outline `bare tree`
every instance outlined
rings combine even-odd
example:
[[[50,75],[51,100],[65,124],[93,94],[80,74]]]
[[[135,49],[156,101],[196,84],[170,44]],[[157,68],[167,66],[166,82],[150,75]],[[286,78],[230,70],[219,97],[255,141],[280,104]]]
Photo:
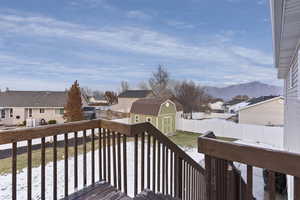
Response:
[[[118,102],[118,98],[117,93],[116,93],[112,91],[106,91],[105,93],[105,97],[108,102],[110,105],[117,104]]]
[[[122,81],[121,84],[121,92],[125,92],[125,91],[129,90],[129,83],[126,81]]]
[[[81,91],[78,83],[77,80],[76,80],[68,92],[67,104],[66,104],[64,108],[65,108],[64,118],[68,121],[66,122],[79,121],[84,119],[84,117],[82,107]]]
[[[152,76],[149,80],[149,85],[152,90],[153,91],[155,95],[160,96],[164,95],[165,91],[166,92],[169,81],[169,74],[167,70],[162,67],[164,66],[160,65],[159,65],[156,72],[153,72]]]
[[[184,110],[184,113],[190,113],[192,119],[192,113],[198,111],[200,111],[205,112],[209,110],[208,103],[210,98],[201,87],[197,85],[192,81],[182,81],[184,82],[178,83],[175,87],[175,96],[182,105]]]
[[[105,98],[105,93],[101,91],[97,90],[94,90],[93,93],[93,97],[94,95],[95,99],[100,99]]]
[[[142,90],[148,90],[149,88],[148,84],[146,82],[142,81],[138,84],[138,88]]]

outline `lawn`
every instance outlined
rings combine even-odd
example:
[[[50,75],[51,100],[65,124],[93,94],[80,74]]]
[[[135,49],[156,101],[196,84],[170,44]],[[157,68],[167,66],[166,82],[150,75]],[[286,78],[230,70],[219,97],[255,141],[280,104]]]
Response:
[[[197,140],[199,136],[204,135],[202,134],[197,133],[182,131],[176,131],[176,134],[172,136],[169,136],[169,137],[173,142],[182,147],[189,148],[197,148]],[[219,139],[226,141],[234,141],[237,139],[232,138],[222,137],[216,137]]]

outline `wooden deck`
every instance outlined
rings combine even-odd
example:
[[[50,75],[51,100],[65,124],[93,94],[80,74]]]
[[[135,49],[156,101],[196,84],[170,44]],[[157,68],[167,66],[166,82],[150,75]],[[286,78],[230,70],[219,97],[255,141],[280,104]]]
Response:
[[[146,190],[137,195],[136,197],[132,198],[129,197],[125,194],[120,191],[119,191],[108,183],[104,182],[100,182],[93,185],[95,186],[90,186],[73,194],[72,194],[65,198],[61,199],[62,200],[155,200],[175,200],[177,199],[168,195],[158,194],[157,194],[149,190]]]

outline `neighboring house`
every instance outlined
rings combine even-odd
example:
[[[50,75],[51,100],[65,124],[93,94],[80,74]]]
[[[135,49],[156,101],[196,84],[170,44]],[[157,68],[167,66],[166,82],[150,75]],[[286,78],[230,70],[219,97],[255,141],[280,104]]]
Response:
[[[285,99],[284,126],[284,148],[288,151],[300,153],[300,80],[299,53],[300,37],[300,31],[299,27],[300,19],[300,6],[299,1],[283,0],[271,0],[271,14],[273,30],[274,63],[278,71],[278,78],[284,80],[284,95]],[[293,181],[291,177],[289,177],[289,199],[293,199]]]
[[[108,104],[108,102],[106,98],[104,96],[100,98],[97,98],[93,96],[87,96],[89,104]]]
[[[224,103],[223,107],[224,111],[230,113],[234,114],[235,113],[241,108],[247,105],[247,101],[240,99],[233,99],[229,101]]]
[[[152,124],[162,132],[166,134],[173,133],[176,131],[176,104],[172,101],[168,99],[167,100],[162,98],[145,98],[135,101],[132,105],[132,107],[130,113],[130,119],[131,123],[149,122]]]
[[[224,103],[223,101],[215,101],[217,102],[212,102],[208,104],[209,108],[213,111],[211,112],[219,112],[217,113],[221,112],[225,112],[224,111],[223,107]]]
[[[258,97],[260,98],[255,98],[250,100],[248,106],[242,108],[238,111],[238,115],[239,123],[246,124],[263,125],[282,126],[284,123],[284,98],[282,97]]]
[[[56,120],[58,124],[64,122],[63,116],[64,112],[64,106],[67,101],[67,91],[60,92],[54,91],[7,91],[5,92],[0,92],[0,109],[1,113],[0,120],[2,124],[9,125],[16,125],[21,124],[28,119],[35,119],[39,122],[43,121],[47,122],[50,120]],[[83,100],[83,106],[87,106],[86,98],[82,98]]]
[[[132,103],[140,99],[153,96],[153,94],[152,90],[127,90],[119,95],[118,98],[118,104],[116,104],[111,106],[111,110],[119,112],[129,113],[131,109]]]

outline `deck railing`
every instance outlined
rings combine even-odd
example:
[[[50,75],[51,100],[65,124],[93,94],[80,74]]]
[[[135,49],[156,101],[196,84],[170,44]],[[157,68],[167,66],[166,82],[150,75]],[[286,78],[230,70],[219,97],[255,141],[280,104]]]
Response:
[[[300,155],[284,151],[280,151],[230,142],[223,141],[216,139],[213,133],[209,133],[204,136],[198,138],[198,152],[205,154],[205,161],[206,193],[206,200],[240,200],[242,199],[253,200],[253,167],[262,168],[268,170],[267,186],[268,190],[267,194],[264,198],[275,200],[276,196],[275,179],[275,172],[284,174],[294,176],[294,199],[300,199],[300,182],[298,177],[300,177]],[[233,161],[247,165],[246,170],[246,182],[238,175],[238,171],[233,164]],[[257,185],[254,187],[265,187],[262,185]]]
[[[63,197],[69,197],[74,191],[91,186],[100,181],[108,182],[118,190],[128,193],[128,189],[133,186],[134,196],[146,189],[161,193],[182,199],[194,200],[205,199],[205,190],[204,169],[181,149],[153,126],[149,123],[136,124],[132,125],[122,124],[116,122],[101,120],[94,120],[90,121],[84,121],[55,125],[46,126],[35,128],[23,129],[0,132],[0,145],[12,144],[11,154],[12,160],[11,166],[12,176],[12,189],[11,199],[15,200],[25,196],[17,196],[18,175],[17,171],[18,161],[18,155],[24,153],[24,149],[18,148],[18,143],[22,143],[26,142],[27,166],[27,199],[33,199],[33,194],[32,179],[33,147],[38,139],[40,151],[40,177],[41,177],[39,198],[43,200],[46,199],[59,199]],[[46,170],[46,151],[51,148],[51,160],[53,164],[52,168],[51,193],[48,192],[50,188],[47,183],[46,174],[50,172]],[[58,172],[58,152],[63,145],[63,174]],[[128,180],[128,172],[133,165],[134,177],[133,185],[129,185]],[[128,141],[134,144],[133,156],[128,149]],[[62,175],[64,179],[63,183],[57,181]],[[58,194],[61,188],[64,188],[63,195]],[[70,186],[70,176],[73,180]],[[47,161],[50,157],[47,153]],[[72,165],[68,164],[72,159]],[[70,155],[71,148],[73,155]],[[79,156],[83,159],[79,161]],[[90,168],[91,173],[87,172]],[[90,147],[90,153],[87,147]]]

